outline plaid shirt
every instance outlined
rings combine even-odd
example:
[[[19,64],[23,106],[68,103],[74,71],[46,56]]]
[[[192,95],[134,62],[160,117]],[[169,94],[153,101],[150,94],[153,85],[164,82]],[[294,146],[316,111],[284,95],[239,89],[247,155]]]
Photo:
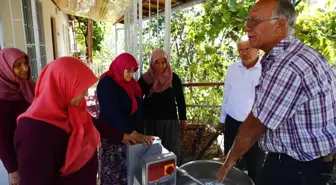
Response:
[[[252,111],[255,117],[257,118],[267,127],[266,132],[259,141],[259,145],[266,151],[278,153],[284,153],[300,161],[309,161],[336,152],[336,78],[328,62],[320,53],[309,47],[294,37],[290,36],[281,41],[277,46],[273,48],[269,54],[262,59],[262,74],[260,78],[259,84],[256,88],[255,104]]]

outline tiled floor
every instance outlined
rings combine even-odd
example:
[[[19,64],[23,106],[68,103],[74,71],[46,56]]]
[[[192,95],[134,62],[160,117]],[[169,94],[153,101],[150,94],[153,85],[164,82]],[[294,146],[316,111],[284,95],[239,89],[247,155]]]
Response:
[[[1,161],[0,162],[0,185],[8,185],[8,183],[9,185],[7,172],[3,165]]]

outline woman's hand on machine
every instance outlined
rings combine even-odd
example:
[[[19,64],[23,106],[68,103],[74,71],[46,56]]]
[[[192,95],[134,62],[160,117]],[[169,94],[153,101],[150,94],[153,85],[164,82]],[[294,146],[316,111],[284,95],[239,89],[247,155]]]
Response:
[[[12,185],[19,185],[20,178],[19,173],[20,172],[16,171],[12,173],[9,173],[9,184]]]
[[[124,133],[124,136],[122,140],[122,143],[127,144],[125,145],[129,146],[136,143],[136,141],[134,137],[130,134],[128,134]]]
[[[153,136],[147,136],[143,135],[143,139],[142,143],[147,146],[151,146],[152,145],[154,140],[155,140],[155,137]]]
[[[152,144],[155,139],[155,137],[153,136],[147,136],[139,133],[135,131],[134,130],[131,134],[137,143],[143,143],[143,144],[148,146],[152,145]]]

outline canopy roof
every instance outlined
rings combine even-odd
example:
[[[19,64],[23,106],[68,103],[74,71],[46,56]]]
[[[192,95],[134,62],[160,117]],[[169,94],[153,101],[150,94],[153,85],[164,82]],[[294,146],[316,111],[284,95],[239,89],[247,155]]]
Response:
[[[123,23],[124,17],[124,13],[125,9],[131,5],[132,0],[52,0],[62,11],[68,14],[73,15],[90,18],[91,19],[101,21],[106,21],[116,23]],[[151,13],[151,15],[156,15],[158,9],[159,13],[164,12],[165,0],[142,0],[142,11],[144,20],[149,16],[149,10]],[[171,0],[171,9],[179,7],[183,5],[199,3],[205,0]]]
[[[68,14],[73,15],[90,18],[91,19],[99,21],[103,21],[116,22],[116,20],[120,19],[121,16],[123,16],[125,9],[130,5],[132,1],[130,0],[52,0],[63,12]]]

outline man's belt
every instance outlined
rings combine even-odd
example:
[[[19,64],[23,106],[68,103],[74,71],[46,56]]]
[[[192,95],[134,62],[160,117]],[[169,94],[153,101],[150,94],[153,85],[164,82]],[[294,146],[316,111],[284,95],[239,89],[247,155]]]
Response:
[[[280,160],[284,160],[288,159],[291,160],[295,160],[295,159],[286,154],[282,153],[273,153],[269,152],[268,155],[271,155],[276,157]],[[322,157],[320,157],[314,160],[319,160],[325,162],[330,162],[335,161],[336,163],[336,154],[330,154]]]

